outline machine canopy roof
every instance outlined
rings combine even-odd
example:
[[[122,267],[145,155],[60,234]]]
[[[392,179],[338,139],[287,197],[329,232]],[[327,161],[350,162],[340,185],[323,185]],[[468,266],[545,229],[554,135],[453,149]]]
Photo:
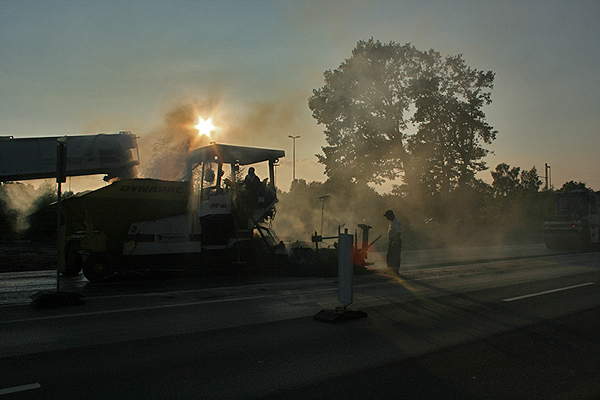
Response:
[[[285,156],[285,152],[281,150],[259,148],[219,144],[214,144],[189,151],[188,162],[194,164],[198,164],[204,162],[215,162],[217,156],[220,163],[238,163],[241,165],[247,165],[267,161],[276,162],[276,160]]]

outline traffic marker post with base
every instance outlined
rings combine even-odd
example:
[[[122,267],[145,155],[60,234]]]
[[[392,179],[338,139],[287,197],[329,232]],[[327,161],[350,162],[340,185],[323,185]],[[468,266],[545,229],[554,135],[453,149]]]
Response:
[[[337,323],[362,318],[367,316],[366,312],[354,310],[348,310],[347,306],[353,302],[353,288],[352,284],[353,276],[353,264],[352,260],[353,244],[353,237],[346,228],[345,233],[339,233],[338,248],[338,300],[343,304],[343,308],[339,307],[333,310],[322,310],[314,316],[315,320],[331,323]]]

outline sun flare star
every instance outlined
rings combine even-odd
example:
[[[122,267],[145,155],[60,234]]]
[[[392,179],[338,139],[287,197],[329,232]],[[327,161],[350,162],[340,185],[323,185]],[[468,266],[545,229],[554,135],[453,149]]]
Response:
[[[200,117],[199,116],[197,125],[195,125],[195,129],[197,129],[199,135],[206,135],[204,136],[210,137],[211,130],[212,131],[216,129],[217,128],[213,125],[211,117],[206,120]]]

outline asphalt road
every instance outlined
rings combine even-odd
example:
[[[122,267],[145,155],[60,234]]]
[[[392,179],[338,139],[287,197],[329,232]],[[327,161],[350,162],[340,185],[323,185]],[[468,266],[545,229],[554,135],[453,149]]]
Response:
[[[355,276],[353,309],[367,313],[367,317],[333,325],[313,318],[320,310],[337,308],[337,278],[228,278],[196,281],[192,278],[83,285],[86,305],[47,310],[34,309],[18,301],[0,306],[0,398],[78,398],[95,399],[162,398],[177,399],[230,398],[367,399],[384,398],[469,399],[600,398],[600,252],[578,254],[511,257],[496,261],[454,261],[451,265],[426,268],[406,268],[399,278],[379,273]]]
[[[402,271],[411,271],[473,263],[492,260],[506,260],[560,254],[549,250],[542,244],[482,247],[471,247],[406,250],[402,252]],[[43,248],[42,253],[46,261],[38,265],[44,269],[36,268],[34,255],[38,252],[35,247],[27,246],[9,246],[10,250],[5,246],[0,246],[0,253],[10,253],[12,262],[17,266],[22,267],[24,272],[18,272],[0,273],[0,305],[27,304],[31,303],[31,296],[41,291],[56,291],[57,286],[56,275],[56,270],[48,269],[48,256],[52,251],[48,248]],[[78,276],[70,278],[60,277],[60,290],[88,295],[104,294],[113,290],[118,290],[117,285],[104,285],[98,290],[80,273]],[[368,261],[374,265],[368,267],[374,272],[385,272],[385,255],[370,250]],[[231,285],[230,281],[202,279],[189,282],[193,287],[216,285]],[[165,285],[144,285],[140,290],[157,290]],[[185,287],[186,282],[170,280],[175,287]],[[135,290],[136,285],[129,282],[126,285],[129,290]],[[244,278],[239,284],[248,284],[248,279]]]

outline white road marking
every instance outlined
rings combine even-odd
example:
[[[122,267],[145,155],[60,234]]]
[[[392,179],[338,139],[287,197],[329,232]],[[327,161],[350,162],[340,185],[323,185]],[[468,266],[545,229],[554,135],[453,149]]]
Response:
[[[15,393],[29,390],[38,389],[42,386],[38,383],[33,383],[35,384],[30,384],[13,387],[4,389],[0,389],[0,396],[3,395]]]
[[[586,282],[588,283],[584,283],[576,285],[565,287],[550,290],[529,294],[515,297],[504,299],[501,301],[508,302],[538,296],[539,296],[556,292],[568,290],[581,287],[592,285],[596,284],[596,282]]]
[[[233,302],[260,299],[272,297],[275,298],[281,298],[299,295],[305,295],[335,291],[338,288],[327,288],[291,293],[283,293],[260,295],[255,295],[235,297],[211,299],[207,299],[195,301],[191,301],[174,304],[170,304],[146,306],[101,311],[76,313],[37,317],[28,318],[5,321],[0,321],[0,325],[15,323],[38,321],[65,318],[87,316],[105,315],[159,309],[163,309],[185,307],[205,304]]]

